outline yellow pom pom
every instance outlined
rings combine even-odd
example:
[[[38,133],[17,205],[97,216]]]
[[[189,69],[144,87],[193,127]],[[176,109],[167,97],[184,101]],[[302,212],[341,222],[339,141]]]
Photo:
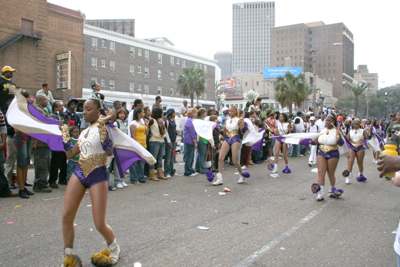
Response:
[[[96,253],[92,255],[91,260],[92,264],[96,266],[106,267],[107,266],[112,266],[113,264],[113,259],[109,257],[110,255],[110,250],[106,248],[99,253]]]
[[[101,253],[105,254],[108,258],[110,255],[110,250],[107,248],[103,248],[105,249],[102,249]]]
[[[82,267],[82,264],[79,257],[75,255],[67,255],[63,260],[63,266],[66,267]]]

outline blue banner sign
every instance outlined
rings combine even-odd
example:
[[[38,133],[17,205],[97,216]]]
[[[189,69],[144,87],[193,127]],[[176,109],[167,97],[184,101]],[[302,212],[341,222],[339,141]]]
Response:
[[[302,67],[264,67],[263,70],[263,78],[266,79],[275,79],[279,76],[284,76],[286,72],[290,71],[293,75],[297,76],[302,73]]]

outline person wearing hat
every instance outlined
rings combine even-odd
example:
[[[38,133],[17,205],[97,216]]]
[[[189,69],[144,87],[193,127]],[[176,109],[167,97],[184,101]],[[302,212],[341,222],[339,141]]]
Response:
[[[9,66],[4,66],[2,69],[2,77],[0,77],[0,107],[3,114],[5,116],[8,109],[8,105],[14,97],[14,96],[13,92],[8,89],[13,86],[15,87],[16,86],[14,82],[12,80],[13,75],[16,70],[12,68]]]
[[[68,109],[65,113],[66,116],[69,122],[69,126],[77,126],[79,129],[81,123],[79,115],[76,113],[76,109],[79,102],[77,99],[71,97],[68,101],[67,107]]]
[[[309,167],[311,167],[315,164],[317,163],[317,146],[315,145],[310,144],[310,154],[308,162]],[[315,122],[316,120],[314,116],[311,116],[309,122],[310,120],[309,126],[308,124],[306,132],[309,133],[318,133],[320,132],[318,127]]]
[[[222,110],[222,115],[220,116],[221,118],[221,128],[224,129],[225,122],[229,119],[229,108],[225,107],[223,107]]]
[[[166,113],[166,117],[167,119],[166,124],[167,134],[165,138],[164,137],[165,147],[164,172],[165,176],[169,178],[175,174],[174,165],[174,153],[176,146],[176,139],[177,135],[175,117],[175,111],[173,108],[169,108]]]

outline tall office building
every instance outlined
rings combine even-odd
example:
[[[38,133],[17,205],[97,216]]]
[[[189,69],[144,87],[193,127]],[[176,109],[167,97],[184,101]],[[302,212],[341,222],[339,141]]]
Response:
[[[269,67],[271,64],[271,28],[275,26],[275,2],[271,1],[272,2],[249,2],[233,4],[233,35],[232,70],[232,76],[237,77],[247,76],[262,72],[263,67]]]
[[[354,79],[354,44],[353,35],[347,27],[342,23],[331,24],[327,25],[322,22],[315,22],[304,24],[304,23],[273,28],[271,31],[271,67],[283,67],[285,63],[286,58],[291,58],[293,67],[303,67],[306,72],[314,72],[313,59],[313,55],[317,53],[315,70],[316,74],[320,78],[333,84],[333,97],[339,98],[351,92],[346,83],[352,83]]]
[[[214,60],[218,61],[217,62],[217,65],[220,67],[221,71],[221,79],[226,79],[232,77],[232,53],[228,51],[222,51],[215,54],[214,55]]]
[[[360,76],[360,79],[358,80],[363,80],[367,83],[369,84],[368,92],[371,93],[376,93],[378,90],[378,73],[370,73],[368,69],[367,65],[359,65],[355,71],[355,79],[356,77],[356,76]]]

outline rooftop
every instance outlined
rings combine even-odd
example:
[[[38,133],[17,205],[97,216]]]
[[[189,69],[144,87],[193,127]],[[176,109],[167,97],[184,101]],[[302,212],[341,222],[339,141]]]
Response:
[[[80,20],[84,20],[83,16],[80,11],[77,11],[73,10],[60,6],[51,3],[47,3],[47,10],[54,13],[64,16]]]

